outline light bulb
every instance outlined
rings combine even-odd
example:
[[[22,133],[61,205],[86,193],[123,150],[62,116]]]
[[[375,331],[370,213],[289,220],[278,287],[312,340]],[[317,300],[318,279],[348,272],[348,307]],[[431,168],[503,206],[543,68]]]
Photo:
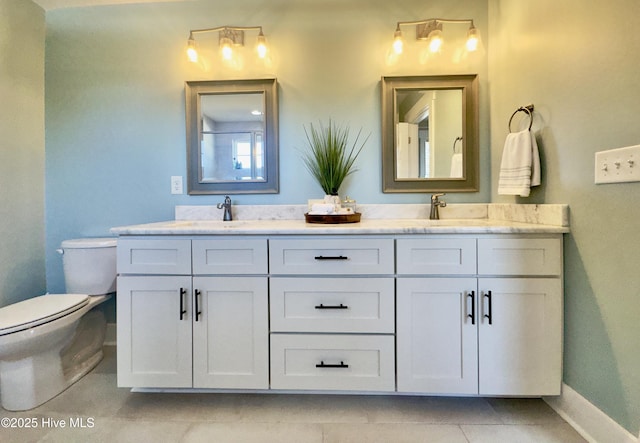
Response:
[[[403,51],[403,43],[402,34],[400,29],[399,26],[398,26],[394,34],[394,36],[393,49],[396,54],[401,54]]]
[[[473,52],[477,50],[479,46],[480,41],[480,37],[479,33],[476,28],[472,26],[468,31],[467,36],[467,38],[466,47],[469,52]]]
[[[439,52],[443,44],[442,33],[443,32],[438,29],[436,29],[429,34],[429,50],[433,53]]]
[[[266,44],[266,40],[262,32],[263,31],[261,31],[257,38],[257,44],[256,48],[259,58],[263,59],[266,57],[268,49]]]
[[[233,50],[231,44],[232,43],[230,39],[226,38],[225,37],[222,41],[221,51],[222,57],[225,60],[231,60],[233,56]]]
[[[196,48],[195,40],[191,36],[188,41],[187,54],[189,61],[193,63],[197,63],[198,61],[198,54]]]

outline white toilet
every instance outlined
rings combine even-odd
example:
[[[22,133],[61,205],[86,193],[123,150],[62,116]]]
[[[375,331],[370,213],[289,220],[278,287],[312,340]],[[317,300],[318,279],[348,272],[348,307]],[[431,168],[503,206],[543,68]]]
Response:
[[[94,368],[103,356],[102,348],[105,336],[106,322],[102,310],[93,308],[111,297],[115,291],[116,275],[116,239],[110,238],[64,240],[58,252],[62,254],[65,280],[67,294],[50,294],[39,296],[0,308],[0,393],[3,409],[17,411],[32,409],[53,398]]]

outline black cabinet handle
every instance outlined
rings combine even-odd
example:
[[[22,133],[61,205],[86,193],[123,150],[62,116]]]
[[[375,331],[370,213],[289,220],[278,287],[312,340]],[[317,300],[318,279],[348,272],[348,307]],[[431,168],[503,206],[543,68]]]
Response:
[[[201,312],[199,308],[199,298],[201,294],[201,291],[197,289],[195,291],[195,321],[199,321],[199,317],[201,314]]]
[[[342,304],[342,303],[339,305],[323,305],[322,303],[316,306],[315,305],[315,309],[348,309],[348,306]]]
[[[316,364],[316,368],[349,368],[349,365],[343,363],[345,362],[341,361],[340,364],[325,364],[324,361],[322,361],[318,364]]]
[[[489,291],[488,292],[484,294],[484,297],[488,299],[488,314],[484,314],[484,317],[488,319],[488,324],[492,326],[492,293],[493,292]]]
[[[184,300],[186,293],[186,289],[184,288],[180,288],[180,320],[184,320],[183,319],[184,314],[186,314],[186,310],[184,306]]]
[[[467,297],[471,297],[471,313],[466,316],[471,319],[472,323],[472,325],[475,325],[475,309],[476,311],[475,304],[475,291],[470,291],[472,292],[467,294]]]
[[[348,257],[346,257],[341,255],[339,256],[314,256],[315,260],[348,260]]]

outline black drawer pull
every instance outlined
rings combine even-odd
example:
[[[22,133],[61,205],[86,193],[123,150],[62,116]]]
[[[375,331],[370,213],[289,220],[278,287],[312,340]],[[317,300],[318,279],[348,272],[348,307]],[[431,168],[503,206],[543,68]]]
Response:
[[[343,363],[345,362],[341,361],[340,364],[325,364],[324,361],[322,361],[318,364],[316,364],[316,368],[349,368],[349,365]]]
[[[314,256],[315,260],[348,260],[348,257],[346,257],[341,255],[339,256]]]
[[[320,305],[315,306],[315,309],[348,309],[349,307],[341,303],[340,305],[326,305],[326,306],[321,303]]]

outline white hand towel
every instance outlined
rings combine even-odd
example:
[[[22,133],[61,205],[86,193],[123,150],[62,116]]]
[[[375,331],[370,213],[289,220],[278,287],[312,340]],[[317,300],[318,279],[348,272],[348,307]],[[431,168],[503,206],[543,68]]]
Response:
[[[523,197],[529,196],[531,187],[536,186],[540,184],[540,166],[539,153],[535,136],[528,130],[508,134],[505,142],[499,177],[498,193],[505,195],[519,195]]]
[[[313,204],[311,209],[308,214],[315,215],[327,215],[334,214],[335,212],[335,205],[331,204]]]
[[[451,163],[450,178],[459,178],[463,176],[463,169],[462,171],[463,161],[462,163],[463,158],[462,153],[456,153],[452,155]]]
[[[541,169],[540,162],[539,151],[536,139],[533,133],[531,133],[532,155],[532,167],[531,186],[539,186],[541,183]]]

